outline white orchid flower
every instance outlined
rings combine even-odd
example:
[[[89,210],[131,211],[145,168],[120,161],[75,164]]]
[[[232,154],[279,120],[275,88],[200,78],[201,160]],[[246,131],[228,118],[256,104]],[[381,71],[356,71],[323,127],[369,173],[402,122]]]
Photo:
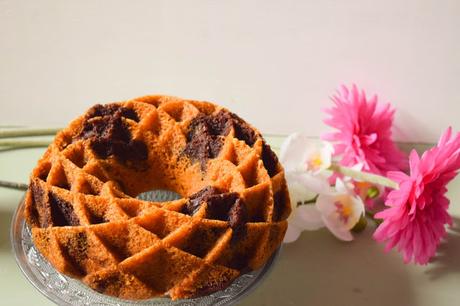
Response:
[[[309,200],[320,193],[329,191],[330,189],[327,178],[330,174],[325,170],[330,167],[333,150],[332,145],[325,142],[313,140],[302,134],[295,133],[288,136],[281,146],[280,155],[280,161],[283,165],[286,175],[286,179],[291,190],[291,198],[302,198],[300,202]],[[303,190],[300,194],[296,194],[299,190]]]
[[[338,238],[345,241],[349,241],[354,240],[350,230],[356,225],[364,214],[365,210],[363,201],[360,197],[355,195],[352,189],[350,189],[344,184],[342,180],[338,179],[337,178],[335,186],[335,192],[330,194],[320,194],[316,202],[315,206],[320,213],[322,220],[327,228]]]
[[[322,219],[321,214],[314,205],[302,205],[292,210],[291,214],[288,220],[288,228],[285,235],[284,240],[285,243],[289,243],[294,241],[298,239],[302,231],[309,230],[316,230],[324,227],[324,223]]]
[[[327,180],[328,174],[323,171],[330,166],[333,151],[332,146],[322,142],[312,140],[305,136],[300,134],[291,134],[284,142],[281,147],[280,156],[280,160],[284,167],[293,209],[288,221],[288,229],[284,241],[289,242],[295,241],[299,237],[301,232],[305,230],[315,230],[324,226],[321,216],[314,205],[302,205],[306,202],[310,202],[316,198],[318,194],[332,192]]]
[[[327,142],[313,140],[304,135],[295,133],[289,136],[281,146],[280,160],[284,167],[293,208],[292,212],[288,220],[288,229],[283,242],[291,242],[296,240],[304,230],[316,230],[325,226],[338,238],[349,241],[353,239],[350,231],[359,220],[364,211],[364,205],[361,199],[353,194],[353,184],[348,179],[345,184],[342,180],[337,179],[335,189],[328,184],[328,178],[331,173],[327,171],[332,162],[333,146]],[[306,201],[311,203],[317,197],[315,205],[303,205]]]
[[[334,151],[333,146],[328,142],[313,140],[302,134],[294,133],[287,137],[281,147],[280,154],[280,160],[284,167],[286,172],[306,172],[315,175],[329,168],[332,160],[332,155]]]
[[[296,240],[302,231],[307,230],[316,230],[325,227],[340,240],[349,241],[353,240],[351,230],[359,221],[365,210],[363,200],[354,194],[352,189],[349,189],[342,180],[337,179],[335,189],[330,192],[320,193],[316,201],[315,205],[302,205],[295,208],[288,220],[289,225],[284,242],[291,242]]]

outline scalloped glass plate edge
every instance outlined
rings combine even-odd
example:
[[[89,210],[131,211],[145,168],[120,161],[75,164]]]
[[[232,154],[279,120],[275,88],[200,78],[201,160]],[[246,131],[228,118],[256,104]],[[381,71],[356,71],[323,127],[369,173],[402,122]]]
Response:
[[[114,305],[179,305],[183,306],[202,305],[233,305],[255,289],[269,273],[282,248],[278,248],[263,268],[240,276],[227,288],[204,297],[174,301],[168,298],[156,298],[136,301],[130,300],[124,300],[98,293],[77,280],[62,275],[53,268],[41,255],[35,248],[32,242],[30,228],[25,224],[23,212],[24,204],[22,199],[13,215],[10,232],[10,237],[13,253],[17,264],[26,278],[37,290],[51,301],[59,305],[86,305],[91,306]],[[166,192],[159,191],[154,194],[148,195],[149,200],[157,199],[161,201],[172,196]]]

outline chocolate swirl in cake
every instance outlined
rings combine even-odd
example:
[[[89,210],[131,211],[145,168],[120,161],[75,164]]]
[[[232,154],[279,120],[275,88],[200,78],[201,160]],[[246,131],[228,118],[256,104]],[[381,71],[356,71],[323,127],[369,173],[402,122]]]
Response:
[[[187,137],[187,143],[183,153],[194,161],[200,161],[203,170],[205,167],[206,161],[209,159],[216,158],[220,152],[223,144],[223,136],[227,136],[230,131],[233,127],[235,133],[235,137],[243,141],[250,146],[254,144],[257,138],[257,133],[242,119],[235,114],[232,113],[225,110],[221,110],[216,114],[207,115],[201,114],[193,119],[190,123],[186,137]]]
[[[68,202],[61,198],[53,192],[44,190],[38,180],[32,180],[30,184],[29,189],[32,194],[35,206],[34,213],[38,222],[41,227],[60,226],[66,226],[70,225],[73,226],[80,225],[79,221],[74,212],[73,206]]]
[[[246,213],[246,209],[241,198],[239,197],[238,193],[232,192],[223,192],[217,188],[210,186],[208,186],[190,196],[189,200],[183,209],[183,213],[190,215],[194,215],[199,210],[203,204],[207,204],[206,218],[224,221],[228,221],[230,226],[234,229],[238,229],[242,227],[247,220]]]
[[[147,159],[147,149],[145,143],[133,139],[129,129],[123,118],[139,121],[138,117],[134,110],[113,104],[109,104],[105,106],[97,105],[89,110],[86,116],[83,128],[76,139],[89,139],[91,148],[95,152],[98,157],[105,159],[110,156],[114,156],[123,162],[130,161],[139,161]]]

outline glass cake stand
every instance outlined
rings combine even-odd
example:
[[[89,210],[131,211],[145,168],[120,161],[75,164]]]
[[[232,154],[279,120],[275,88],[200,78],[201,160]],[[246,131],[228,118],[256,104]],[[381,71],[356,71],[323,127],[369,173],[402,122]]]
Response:
[[[227,288],[204,297],[172,301],[168,298],[156,298],[137,301],[121,299],[101,294],[93,290],[78,280],[63,275],[56,271],[42,256],[35,247],[32,241],[30,229],[24,221],[24,205],[22,200],[14,214],[10,233],[13,251],[17,263],[26,278],[46,297],[58,305],[89,305],[93,306],[112,305],[179,305],[183,306],[202,305],[233,305],[254,289],[267,275],[279,254],[279,248],[263,268],[241,275]],[[139,198],[150,201],[167,201],[177,199],[178,195],[169,191],[157,190],[141,194]]]

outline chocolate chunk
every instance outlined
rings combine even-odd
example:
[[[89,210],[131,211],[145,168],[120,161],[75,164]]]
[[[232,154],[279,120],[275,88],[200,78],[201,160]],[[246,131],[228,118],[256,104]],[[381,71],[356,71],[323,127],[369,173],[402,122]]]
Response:
[[[227,111],[223,110],[220,110],[216,115],[212,116],[211,117],[210,123],[215,134],[216,135],[224,135],[222,136],[228,135],[234,123],[234,121],[233,114]]]
[[[235,137],[243,141],[250,146],[254,144],[257,138],[256,132],[250,126],[250,125],[241,118],[235,114],[225,110],[220,110],[216,115],[212,116],[211,124],[214,131],[219,135],[227,135],[233,126],[235,133]]]
[[[86,139],[89,138],[97,138],[110,140],[124,142],[129,142],[131,138],[131,134],[128,128],[124,123],[120,114],[114,114],[116,115],[102,117],[91,119],[85,122],[83,129],[79,136]]]
[[[282,219],[286,209],[286,201],[288,201],[287,194],[288,190],[287,192],[286,186],[274,194],[274,202],[273,217],[273,221],[279,221]]]
[[[96,104],[88,110],[86,114],[86,118],[91,119],[89,118],[98,117],[104,116],[110,113],[110,110],[107,110],[111,107],[104,107],[104,106],[100,104]]]
[[[126,118],[139,122],[139,118],[137,114],[134,110],[129,108],[123,107],[117,104],[108,104],[104,105],[98,104],[93,106],[93,107],[89,109],[86,115],[86,118],[89,119],[96,117],[112,116],[119,112],[122,117]]]
[[[110,156],[114,156],[123,162],[132,161],[137,161],[146,160],[148,156],[148,151],[145,143],[138,140],[133,140],[129,129],[123,120],[123,117],[137,119],[137,114],[134,118],[135,113],[130,113],[130,109],[120,107],[114,104],[105,106],[97,105],[88,111],[82,130],[76,139],[89,139],[91,148],[96,154],[100,158],[106,159]]]
[[[247,211],[245,206],[240,198],[239,198],[235,201],[234,205],[231,208],[228,213],[228,218],[230,226],[235,229],[236,228],[241,228],[246,222]]]
[[[199,134],[203,133],[214,136],[224,136],[228,135],[236,120],[236,118],[242,121],[239,117],[225,110],[220,110],[217,114],[213,114],[207,115],[201,114],[194,118],[191,122],[189,126],[189,131],[187,135],[189,141],[195,134]]]
[[[60,198],[54,193],[43,189],[39,182],[31,180],[29,188],[33,198],[34,214],[37,217],[38,225],[43,228],[52,226],[56,226],[79,225],[79,221],[78,218],[74,212],[73,206],[68,202]]]
[[[111,143],[107,141],[98,140],[100,141],[91,141],[90,145],[92,150],[94,151],[99,158],[105,159],[112,155],[114,150],[113,149],[113,145],[109,144]]]
[[[132,140],[130,143],[130,149],[129,154],[125,155],[125,159],[140,160],[146,160],[148,157],[148,151],[147,147],[145,143],[139,140]]]
[[[39,183],[34,180],[31,180],[29,187],[30,192],[32,193],[33,201],[33,205],[35,209],[37,220],[40,227],[48,227],[52,225],[52,221],[51,210],[50,205],[47,199],[45,190],[41,187]]]
[[[79,220],[76,214],[75,214],[73,206],[68,202],[60,198],[55,194],[53,192],[49,192],[48,194],[51,211],[51,215],[54,226],[76,226],[80,225]]]
[[[218,136],[222,135],[222,131],[219,126],[217,126],[213,123],[213,119],[212,115],[200,115],[193,119],[189,127],[187,135],[187,143],[184,152],[190,158],[195,161],[200,161],[203,171],[207,160],[217,157],[223,145],[223,139]]]
[[[232,114],[233,120],[233,125],[235,132],[235,137],[243,141],[250,146],[254,146],[253,145],[257,139],[257,135],[255,131],[242,119],[235,114]]]
[[[96,138],[101,135],[105,132],[106,126],[109,122],[108,118],[105,119],[101,118],[97,118],[95,119],[84,121],[83,128],[80,132],[76,138],[79,139],[83,139]]]
[[[183,153],[194,161],[200,161],[203,171],[207,160],[217,157],[223,145],[223,136],[227,136],[232,127],[235,131],[235,135],[238,139],[243,140],[249,145],[252,146],[257,138],[257,134],[246,122],[236,115],[225,110],[221,110],[217,114],[205,115],[201,114],[192,120],[189,126],[187,134],[187,143]]]
[[[223,139],[219,137],[206,135],[207,134],[198,134],[194,137],[189,141],[188,141],[184,150],[183,153],[188,156],[191,160],[195,161],[199,161],[201,164],[201,169],[205,171],[206,161],[210,159],[217,157],[222,147],[223,143]]]
[[[271,149],[269,145],[265,143],[265,141],[264,140],[262,147],[262,159],[264,166],[266,169],[270,177],[272,177],[277,173],[278,167],[278,159],[276,155]]]
[[[201,114],[194,118],[190,123],[187,135],[187,140],[192,140],[195,136],[203,134],[210,136],[215,136],[224,135],[222,132],[221,127],[215,125],[213,121],[214,117],[213,115],[205,115]]]
[[[106,158],[112,155],[116,156],[120,160],[124,162],[131,160],[146,160],[148,156],[148,153],[146,145],[143,142],[135,140],[127,143],[114,141],[115,142],[111,142],[106,140],[101,140],[97,141],[92,141],[91,144],[93,150],[98,156],[102,158]]]
[[[235,133],[235,137],[243,141],[250,146],[254,144],[256,140],[258,135],[250,125],[241,118],[235,114],[225,110],[220,110],[216,115],[212,116],[210,121],[213,129],[217,135],[227,135],[233,126]]]
[[[220,193],[219,189],[216,188],[211,186],[207,186],[189,197],[189,200],[185,206],[183,210],[183,213],[190,215],[194,215],[199,209],[201,206],[203,202],[207,202],[212,196]]]
[[[242,200],[237,193],[231,193],[229,192],[225,193],[214,187],[208,186],[199,191],[191,196],[190,197],[182,212],[189,215],[194,215],[205,202],[207,206],[206,218],[217,220],[228,221],[230,226],[235,229],[241,229],[247,220],[246,208]]]
[[[239,198],[237,193],[220,193],[222,194],[215,195],[209,198],[207,202],[207,218],[225,221],[230,221],[230,211],[232,207],[237,203],[237,199],[239,203]]]

